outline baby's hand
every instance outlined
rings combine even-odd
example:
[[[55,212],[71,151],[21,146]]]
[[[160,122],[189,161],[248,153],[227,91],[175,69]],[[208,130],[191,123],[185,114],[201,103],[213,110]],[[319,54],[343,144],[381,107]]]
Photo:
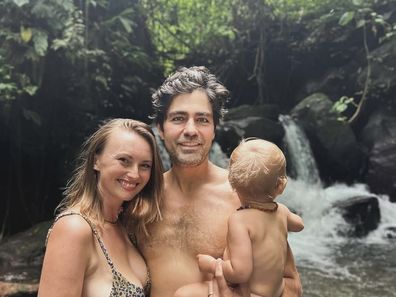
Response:
[[[216,265],[216,259],[210,255],[198,254],[197,256],[199,268],[201,272],[210,273],[214,274],[215,273]]]

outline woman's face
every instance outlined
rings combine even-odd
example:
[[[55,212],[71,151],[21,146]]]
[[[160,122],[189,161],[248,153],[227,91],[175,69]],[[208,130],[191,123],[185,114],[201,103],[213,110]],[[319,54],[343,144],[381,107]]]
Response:
[[[153,165],[153,152],[148,142],[143,137],[136,133],[126,129],[118,128],[111,132],[103,150],[95,159],[94,169],[98,172],[98,190],[105,202],[119,204],[125,201],[130,201],[143,189],[150,179],[151,170]]]

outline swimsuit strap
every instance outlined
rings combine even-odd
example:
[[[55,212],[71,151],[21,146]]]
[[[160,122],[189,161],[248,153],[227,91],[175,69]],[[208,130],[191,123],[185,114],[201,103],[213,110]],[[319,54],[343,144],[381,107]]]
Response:
[[[115,270],[114,265],[108,254],[107,250],[96,229],[94,224],[92,223],[88,217],[80,213],[76,212],[67,212],[59,215],[55,218],[54,222],[48,232],[46,242],[47,243],[50,233],[52,230],[54,225],[60,218],[71,215],[78,215],[82,217],[89,225],[91,228],[93,233],[97,240],[110,268],[111,268],[112,272],[115,273]]]
[[[245,209],[256,209],[265,212],[275,212],[278,208],[278,203],[273,201],[269,202],[261,202],[251,201],[247,201],[247,203],[239,208],[238,207],[237,211]],[[271,205],[272,203],[272,208],[267,207],[270,205]]]

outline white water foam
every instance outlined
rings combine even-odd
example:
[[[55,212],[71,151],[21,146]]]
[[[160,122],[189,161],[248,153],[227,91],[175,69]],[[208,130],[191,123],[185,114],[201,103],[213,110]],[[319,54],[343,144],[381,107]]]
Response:
[[[281,120],[286,131],[285,141],[288,149],[289,157],[293,163],[293,167],[297,169],[297,179],[290,178],[284,194],[278,198],[279,202],[283,203],[303,217],[305,227],[302,232],[289,234],[289,241],[294,253],[297,263],[334,278],[351,278],[359,280],[358,276],[351,274],[350,268],[337,262],[340,253],[344,252],[343,248],[352,241],[361,242],[361,244],[390,244],[389,237],[396,238],[396,204],[389,202],[386,196],[377,196],[369,191],[367,185],[361,184],[348,185],[339,183],[324,188],[315,169],[316,164],[309,146],[309,141],[290,117],[282,115]],[[363,239],[349,238],[343,235],[350,225],[345,222],[336,203],[358,196],[365,196],[378,197],[381,219],[378,228]],[[313,173],[313,177],[306,176]]]

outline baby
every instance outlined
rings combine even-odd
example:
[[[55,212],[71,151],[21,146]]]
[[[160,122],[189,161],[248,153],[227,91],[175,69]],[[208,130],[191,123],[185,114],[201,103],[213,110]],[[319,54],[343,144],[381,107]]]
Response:
[[[225,278],[229,283],[240,284],[244,296],[250,296],[250,293],[265,297],[278,297],[282,295],[284,284],[283,277],[287,251],[287,237],[288,231],[297,232],[301,231],[304,227],[302,218],[292,212],[284,205],[274,201],[276,197],[282,193],[287,184],[285,156],[279,148],[271,142],[255,138],[243,140],[233,152],[230,159],[229,172],[229,182],[238,195],[242,206],[230,216],[228,223],[227,246],[223,256],[222,267]],[[207,296],[208,290],[204,291],[202,284],[191,284],[178,291],[178,296]],[[202,272],[214,273],[217,260],[209,255],[199,255],[198,260],[199,267]]]

